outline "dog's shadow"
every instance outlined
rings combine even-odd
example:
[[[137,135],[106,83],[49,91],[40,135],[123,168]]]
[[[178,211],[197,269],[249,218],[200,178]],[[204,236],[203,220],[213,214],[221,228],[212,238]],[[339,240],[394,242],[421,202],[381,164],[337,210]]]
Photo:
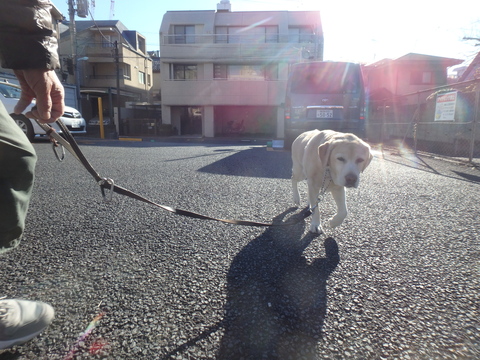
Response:
[[[304,250],[317,236],[310,234],[303,237],[305,222],[286,227],[271,227],[241,250],[232,262],[227,277],[227,300],[225,308],[224,331],[218,355],[218,359],[257,359],[316,358],[316,345],[321,336],[321,332],[327,308],[326,282],[329,276],[335,269],[339,262],[338,247],[336,241],[330,237],[324,241],[326,257],[317,259],[309,264],[302,254]],[[292,209],[276,217],[278,221],[283,219]]]

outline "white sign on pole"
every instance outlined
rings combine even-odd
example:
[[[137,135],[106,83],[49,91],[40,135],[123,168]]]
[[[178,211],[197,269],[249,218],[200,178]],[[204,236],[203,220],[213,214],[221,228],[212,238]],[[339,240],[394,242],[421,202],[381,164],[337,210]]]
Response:
[[[457,91],[453,91],[451,92],[445,93],[437,95],[435,112],[435,116],[434,121],[455,121],[455,110],[457,95]]]

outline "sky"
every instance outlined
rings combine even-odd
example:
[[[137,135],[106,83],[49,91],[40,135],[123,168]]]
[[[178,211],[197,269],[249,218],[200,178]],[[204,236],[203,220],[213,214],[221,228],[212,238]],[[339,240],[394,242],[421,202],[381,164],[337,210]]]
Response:
[[[435,0],[403,0],[399,1],[373,0],[230,0],[232,11],[286,10],[291,11],[319,11],[324,33],[324,60],[361,62],[366,64],[387,58],[394,59],[409,53],[417,53],[466,60],[471,60],[480,50],[480,46],[475,46],[479,41],[465,41],[464,37],[480,38],[480,0],[439,1]],[[147,51],[159,50],[159,31],[163,15],[166,11],[183,10],[215,10],[220,0],[182,0],[178,1],[158,0],[94,0],[95,6],[90,6],[90,10],[95,20],[119,20],[130,30],[136,30],[147,38]],[[68,0],[52,0],[58,9],[68,18]],[[90,19],[75,18],[79,20],[92,20]]]

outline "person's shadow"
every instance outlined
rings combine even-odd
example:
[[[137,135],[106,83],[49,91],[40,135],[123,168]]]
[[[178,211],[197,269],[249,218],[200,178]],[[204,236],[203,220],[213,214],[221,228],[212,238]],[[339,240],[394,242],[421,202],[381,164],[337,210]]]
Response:
[[[329,276],[335,269],[339,262],[338,247],[336,241],[330,237],[324,241],[326,257],[317,259],[309,264],[302,254],[304,250],[317,236],[309,234],[302,238],[305,226],[304,221],[296,225],[285,227],[271,227],[241,250],[232,262],[227,277],[227,301],[225,307],[225,317],[223,322],[224,332],[217,359],[296,359],[300,358],[315,359],[317,342],[320,338],[327,309],[326,283]],[[278,216],[276,220],[282,220],[292,209]]]

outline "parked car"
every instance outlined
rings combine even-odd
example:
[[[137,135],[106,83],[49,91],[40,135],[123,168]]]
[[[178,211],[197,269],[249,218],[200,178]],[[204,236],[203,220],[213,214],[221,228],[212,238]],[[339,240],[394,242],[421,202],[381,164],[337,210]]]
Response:
[[[289,148],[298,135],[306,131],[315,129],[322,130],[327,129],[344,132],[351,132],[361,137],[365,137],[365,91],[362,70],[359,64],[344,62],[328,62],[305,62],[292,65],[287,85],[285,103],[285,148]]]
[[[32,142],[36,135],[41,136],[45,136],[45,131],[37,124],[35,120],[27,118],[24,114],[14,114],[14,108],[20,98],[21,90],[19,86],[6,82],[0,82],[0,100],[4,105],[13,118],[26,135],[29,140]],[[65,106],[65,110],[63,115],[60,118],[72,134],[77,135],[82,134],[86,134],[86,122],[79,111],[69,106]],[[33,101],[27,108],[25,112],[29,111],[35,104]],[[52,124],[56,131],[61,132],[60,128],[56,124]]]
[[[91,126],[99,126],[100,124],[100,120],[98,115],[92,118],[93,119],[88,120],[88,125]],[[106,126],[113,124],[109,116],[105,116],[104,114],[103,121],[103,125]]]

